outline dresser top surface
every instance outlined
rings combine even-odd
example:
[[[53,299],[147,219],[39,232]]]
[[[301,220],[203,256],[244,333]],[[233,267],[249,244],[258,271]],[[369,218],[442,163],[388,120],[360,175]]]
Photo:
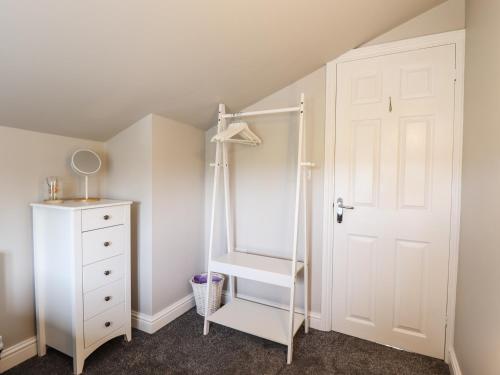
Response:
[[[72,199],[66,200],[61,203],[35,202],[30,204],[33,207],[39,207],[71,210],[88,209],[121,205],[129,205],[133,203],[132,201],[116,200],[107,199],[103,199],[91,201],[84,201]]]

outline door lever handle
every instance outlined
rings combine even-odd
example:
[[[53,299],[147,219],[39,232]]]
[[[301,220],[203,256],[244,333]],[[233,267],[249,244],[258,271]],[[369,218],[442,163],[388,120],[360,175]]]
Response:
[[[344,210],[345,209],[353,210],[354,208],[353,206],[345,205],[343,203],[343,199],[340,197],[339,197],[336,202],[337,206],[336,210],[337,216],[337,221],[338,223],[342,223]]]

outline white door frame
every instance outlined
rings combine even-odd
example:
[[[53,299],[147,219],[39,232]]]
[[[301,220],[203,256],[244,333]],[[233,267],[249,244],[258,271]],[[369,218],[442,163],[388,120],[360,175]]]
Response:
[[[445,45],[454,44],[456,48],[456,75],[454,121],[452,195],[449,270],[447,314],[447,324],[445,346],[445,361],[449,361],[450,350],[453,346],[459,245],[460,222],[461,185],[464,90],[464,70],[465,30],[454,31],[355,49],[348,52],[327,64],[326,75],[326,101],[325,134],[324,187],[323,244],[323,253],[321,311],[322,329],[328,331],[332,329],[333,274],[334,198],[335,189],[334,172],[335,159],[336,97],[337,63],[345,62]]]

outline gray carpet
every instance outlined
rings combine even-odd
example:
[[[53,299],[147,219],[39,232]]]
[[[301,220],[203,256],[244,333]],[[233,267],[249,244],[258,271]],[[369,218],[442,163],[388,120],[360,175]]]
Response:
[[[286,347],[275,343],[213,324],[208,336],[202,336],[203,319],[193,309],[153,335],[134,330],[132,342],[128,343],[120,336],[103,345],[86,360],[83,374],[204,374],[360,374],[400,375],[427,374],[425,375],[449,374],[448,367],[443,361],[394,349],[334,332],[322,332],[313,330],[306,336],[301,328],[295,339],[294,359],[292,365],[286,365]],[[72,359],[54,350],[49,349],[47,355],[41,358],[33,358],[5,373],[9,375],[24,374],[51,375],[72,373]]]

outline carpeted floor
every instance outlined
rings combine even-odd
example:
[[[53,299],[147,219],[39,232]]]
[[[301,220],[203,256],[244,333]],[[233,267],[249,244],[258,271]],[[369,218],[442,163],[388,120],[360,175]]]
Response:
[[[306,336],[301,328],[295,339],[294,359],[292,365],[286,365],[286,347],[275,343],[213,324],[207,337],[202,335],[203,320],[193,309],[153,335],[134,330],[132,342],[128,343],[119,337],[103,345],[85,361],[84,374],[207,374],[357,374],[362,375],[375,374],[386,375],[395,374],[399,375],[422,374],[428,375],[449,374],[448,367],[443,361],[394,349],[334,332],[322,332],[313,330]],[[47,355],[41,358],[35,357],[10,370],[6,374],[11,375],[22,374],[51,375],[72,373],[72,359],[54,350],[49,349]]]

